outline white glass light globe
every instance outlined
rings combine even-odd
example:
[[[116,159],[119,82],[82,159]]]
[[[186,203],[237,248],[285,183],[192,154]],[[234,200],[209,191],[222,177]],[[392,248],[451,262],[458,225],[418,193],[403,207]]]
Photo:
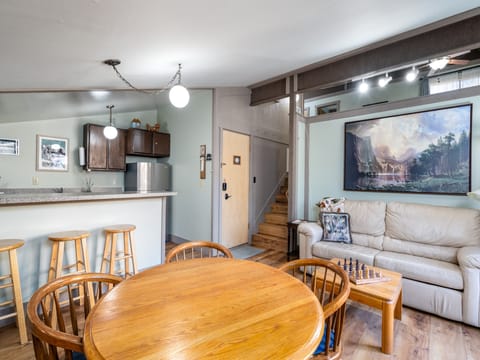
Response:
[[[108,139],[113,139],[117,137],[118,133],[118,131],[115,127],[111,126],[106,126],[103,131],[104,136]]]
[[[190,97],[188,91],[184,86],[180,85],[175,85],[170,89],[169,94],[169,98],[172,105],[178,108],[184,108],[189,102]]]

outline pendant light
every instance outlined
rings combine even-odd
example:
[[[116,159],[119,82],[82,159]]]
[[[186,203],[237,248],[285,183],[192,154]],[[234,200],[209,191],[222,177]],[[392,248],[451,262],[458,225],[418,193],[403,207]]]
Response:
[[[178,69],[172,78],[168,83],[164,89],[157,91],[148,91],[138,88],[134,86],[126,79],[121,75],[116,66],[117,66],[121,63],[120,60],[114,59],[110,59],[103,62],[103,63],[112,67],[120,79],[131,88],[137,91],[153,95],[159,94],[169,89],[169,99],[172,105],[178,108],[184,108],[189,102],[190,96],[188,91],[181,83],[181,75],[182,65],[178,63]],[[177,79],[177,83],[173,86],[172,85]]]
[[[113,125],[112,114],[112,110],[114,106],[115,105],[107,105],[106,108],[108,108],[110,113],[110,120],[109,125],[104,128],[103,133],[106,138],[110,140],[116,138],[118,134],[118,132],[117,128]]]

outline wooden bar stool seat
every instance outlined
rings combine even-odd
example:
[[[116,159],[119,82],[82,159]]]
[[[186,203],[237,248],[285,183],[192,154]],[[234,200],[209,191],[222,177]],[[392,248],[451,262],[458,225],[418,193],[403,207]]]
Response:
[[[105,243],[102,261],[101,270],[102,273],[109,273],[113,275],[121,275],[126,278],[137,273],[137,268],[134,244],[134,238],[133,233],[137,226],[130,224],[118,224],[105,227],[104,229],[105,235]],[[117,243],[118,235],[123,235],[123,252],[117,250]],[[123,270],[116,271],[116,262],[123,262]]]
[[[24,245],[24,241],[19,239],[0,239],[0,253],[8,251],[10,267],[10,274],[0,275],[0,289],[8,288],[12,288],[13,299],[0,303],[0,307],[7,306],[14,304],[15,306],[15,312],[0,316],[0,320],[16,316],[17,318],[17,326],[19,330],[20,343],[24,344],[28,342],[24,311],[22,298],[20,278],[19,274],[17,257],[16,253],[16,249]]]
[[[48,238],[52,243],[52,252],[48,277],[49,282],[54,279],[71,272],[72,271],[63,271],[75,268],[76,272],[90,272],[90,268],[88,254],[86,244],[86,239],[90,236],[89,232],[81,230],[74,230],[72,231],[67,231],[50,234]],[[64,259],[65,243],[72,241],[75,247],[75,263],[63,265]]]

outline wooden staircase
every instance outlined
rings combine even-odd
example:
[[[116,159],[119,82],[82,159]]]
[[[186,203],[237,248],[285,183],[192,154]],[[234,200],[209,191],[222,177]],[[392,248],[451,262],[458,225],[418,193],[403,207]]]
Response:
[[[258,233],[252,236],[252,245],[258,247],[287,253],[287,233],[288,211],[288,198],[286,195],[288,187],[288,178],[286,178],[284,184],[280,189],[278,195],[277,193],[275,201],[271,206],[270,212],[264,214],[264,223],[259,224]]]

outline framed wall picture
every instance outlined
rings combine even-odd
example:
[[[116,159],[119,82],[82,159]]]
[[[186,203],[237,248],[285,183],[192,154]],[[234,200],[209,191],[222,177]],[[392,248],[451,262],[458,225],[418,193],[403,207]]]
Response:
[[[345,123],[344,164],[344,190],[353,191],[372,191],[464,195],[471,190],[471,140],[472,104],[451,107]]]
[[[0,138],[0,155],[19,155],[19,140],[17,139]]]
[[[42,171],[68,171],[69,158],[68,157],[68,139],[62,138],[39,135],[37,135],[36,158],[37,170]]]

